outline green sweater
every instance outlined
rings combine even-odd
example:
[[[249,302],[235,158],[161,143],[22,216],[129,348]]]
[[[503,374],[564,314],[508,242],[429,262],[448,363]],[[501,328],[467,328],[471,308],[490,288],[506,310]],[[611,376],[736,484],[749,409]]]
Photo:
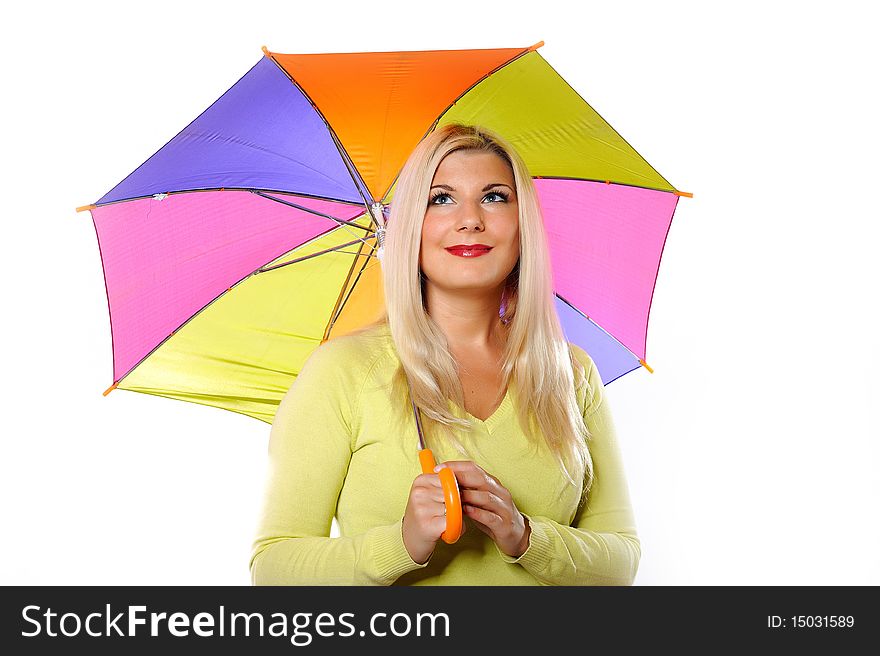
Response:
[[[412,482],[421,472],[418,457],[418,436],[409,400],[390,398],[392,376],[399,363],[387,325],[364,334],[345,336],[328,341],[313,352],[278,407],[269,438],[269,470],[263,508],[249,566],[254,585],[631,585],[637,572],[640,549],[616,435],[597,368],[585,351],[573,345],[574,354],[586,366],[587,382],[575,394],[593,438],[589,441],[595,479],[584,504],[579,504],[581,491],[567,482],[551,452],[543,444],[536,450],[517,423],[513,385],[496,411],[483,422],[449,402],[452,414],[478,422],[475,434],[462,431],[457,435],[476,463],[509,489],[517,507],[528,519],[531,529],[528,549],[518,558],[510,558],[466,517],[466,533],[452,546],[439,539],[433,554],[425,565],[414,562],[404,547],[401,526]],[[437,462],[467,459],[450,447],[429,443]],[[341,537],[329,538],[333,516],[338,522]]]

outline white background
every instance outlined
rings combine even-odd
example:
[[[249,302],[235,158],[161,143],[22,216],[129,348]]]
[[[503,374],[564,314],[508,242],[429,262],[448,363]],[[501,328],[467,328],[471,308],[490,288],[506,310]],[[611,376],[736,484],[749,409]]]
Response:
[[[663,256],[649,323],[647,360],[656,372],[635,371],[607,387],[624,454],[643,551],[637,584],[880,584],[878,425],[868,406],[878,400],[877,300],[878,262],[877,160],[876,29],[855,3],[740,2],[723,8],[700,2],[446,2],[427,10],[411,2],[251,2],[44,3],[4,16],[0,44],[5,99],[2,105],[2,475],[0,479],[0,584],[249,584],[248,560],[263,488],[269,425],[231,412],[119,390],[102,397],[112,380],[111,339],[102,268],[90,215],[73,209],[94,202],[198,115],[262,57],[261,46],[289,53],[528,46],[544,39],[541,54],[672,184],[695,195],[680,201]]]

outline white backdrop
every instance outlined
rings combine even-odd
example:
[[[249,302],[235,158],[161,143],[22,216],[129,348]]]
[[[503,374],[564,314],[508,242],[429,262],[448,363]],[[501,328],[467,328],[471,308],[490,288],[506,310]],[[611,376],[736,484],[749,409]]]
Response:
[[[544,39],[541,53],[663,176],[695,198],[681,198],[665,248],[649,324],[647,360],[656,373],[634,372],[607,386],[624,454],[643,551],[637,584],[880,584],[878,426],[868,411],[880,394],[877,340],[880,214],[870,193],[876,186],[878,144],[875,29],[854,3],[741,2],[723,9],[701,2],[443,2],[428,10],[406,2],[212,2],[154,2],[133,9],[116,3],[44,3],[5,17],[0,42],[4,80],[2,170],[3,425],[0,488],[0,584],[249,584],[248,560],[262,494],[269,426],[247,417],[207,407],[118,390],[101,396],[112,381],[111,337],[101,263],[91,217],[74,209],[95,201],[199,114],[262,57],[261,45],[278,52],[322,52],[527,46]]]

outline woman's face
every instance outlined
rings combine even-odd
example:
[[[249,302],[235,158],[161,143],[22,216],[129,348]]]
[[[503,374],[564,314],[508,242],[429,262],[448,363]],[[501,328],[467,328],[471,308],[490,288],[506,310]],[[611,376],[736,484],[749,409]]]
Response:
[[[501,287],[519,259],[518,206],[513,173],[508,163],[498,155],[481,151],[458,150],[443,158],[435,173],[422,228],[419,267],[430,283],[445,290],[494,290]],[[448,250],[456,245],[483,245],[490,249]]]

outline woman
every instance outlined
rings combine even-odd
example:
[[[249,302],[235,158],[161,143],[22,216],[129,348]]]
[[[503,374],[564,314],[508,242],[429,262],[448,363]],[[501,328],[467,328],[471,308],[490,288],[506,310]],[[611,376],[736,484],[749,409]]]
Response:
[[[548,248],[534,185],[520,156],[498,136],[476,127],[449,124],[426,137],[410,156],[398,180],[382,258],[386,314],[368,328],[324,343],[310,357],[278,408],[270,437],[270,473],[262,517],[250,564],[253,584],[342,585],[630,585],[634,580],[641,552],[612,420],[597,368],[582,348],[566,343],[554,308]],[[411,401],[419,408],[425,439],[438,461],[455,472],[461,492],[466,531],[454,545],[438,541],[447,524],[438,474],[419,474],[418,439]],[[341,537],[329,538],[332,517],[338,519]]]

